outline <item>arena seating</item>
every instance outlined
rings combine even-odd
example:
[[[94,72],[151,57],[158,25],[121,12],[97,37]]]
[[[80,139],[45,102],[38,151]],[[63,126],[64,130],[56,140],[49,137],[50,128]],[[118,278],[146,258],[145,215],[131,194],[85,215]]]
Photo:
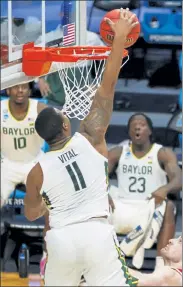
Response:
[[[177,88],[180,84],[179,73],[176,59],[181,51],[181,41],[161,41],[157,40],[149,41],[150,35],[160,34],[160,36],[182,37],[181,22],[182,16],[180,6],[182,1],[174,1],[175,4],[166,3],[162,4],[161,1],[139,1],[135,4],[129,1],[124,1],[126,6],[132,5],[133,10],[138,16],[140,20],[142,30],[141,37],[134,46],[130,50],[130,59],[128,65],[124,66],[120,76],[124,79],[119,79],[117,86],[115,95],[114,110],[112,117],[110,126],[107,133],[107,141],[110,145],[118,143],[127,137],[126,124],[131,113],[141,111],[145,112],[152,118],[155,129],[156,137],[157,141],[165,145],[179,147],[178,134],[172,130],[167,130],[167,126],[174,113],[178,110],[178,103],[179,91]],[[100,21],[107,11],[113,9],[123,7],[123,1],[88,1],[88,9],[87,13],[88,21],[88,29],[99,34]],[[150,27],[150,23],[154,15],[158,17],[159,27]],[[168,90],[166,85],[169,86]]]
[[[176,44],[180,45],[182,41],[182,12],[178,11],[172,14],[172,11],[169,9],[156,8],[142,7],[140,10],[140,14],[141,24],[143,36],[146,42],[150,43],[167,44],[171,44],[175,45]]]
[[[169,2],[167,1],[137,1],[133,0],[125,1],[106,1],[96,0],[94,1],[88,1],[87,6],[87,16],[88,22],[87,27],[91,32],[99,33],[100,22],[103,17],[107,11],[114,9],[118,9],[121,7],[125,8],[128,7],[139,17],[142,29],[142,33],[141,35],[147,43],[170,44],[176,44],[180,45],[182,41],[182,17],[181,4],[177,3],[173,4],[174,3],[164,3],[162,6],[160,2]],[[170,1],[173,2],[182,2],[180,1]]]
[[[117,144],[128,137],[127,130],[126,126],[129,118],[133,113],[138,112],[143,112],[147,114],[152,119],[155,131],[156,140],[163,145],[172,146],[172,142],[175,147],[179,146],[178,140],[175,144],[175,138],[177,138],[177,132],[170,130],[168,132],[168,139],[167,136],[167,127],[169,122],[173,115],[178,109],[178,104],[179,90],[171,88],[168,89],[164,87],[151,89],[144,84],[145,81],[131,80],[126,84],[126,81],[123,79],[119,79],[117,85],[115,94],[114,109],[112,116],[110,125],[108,129],[106,137],[108,144]]]
[[[182,35],[182,16],[181,1],[161,1],[156,0],[152,1],[141,1],[140,10],[140,19],[142,30],[143,37],[147,43],[167,44],[180,45],[182,41],[181,37]]]
[[[140,1],[136,0],[118,1],[113,0],[111,1],[93,0],[95,1],[87,1],[87,28],[88,30],[99,34],[99,29],[101,20],[107,12],[114,9],[118,9],[122,7],[125,8],[129,7],[134,13],[138,15],[138,8],[140,4]]]
[[[182,80],[182,52],[180,55],[179,62],[179,67],[180,77]]]
[[[20,247],[22,243],[26,243],[31,249],[32,245],[36,245],[40,243],[40,250],[42,250],[42,233],[44,226],[44,220],[45,219],[41,218],[33,222],[29,222],[25,217],[23,211],[23,205],[15,204],[18,198],[15,198],[14,205],[5,206],[3,213],[2,219],[4,222],[4,231],[3,238],[5,243],[3,255],[3,262],[2,267],[3,271],[7,271],[10,263],[11,257],[13,256],[15,260],[16,266],[18,269],[18,252]]]

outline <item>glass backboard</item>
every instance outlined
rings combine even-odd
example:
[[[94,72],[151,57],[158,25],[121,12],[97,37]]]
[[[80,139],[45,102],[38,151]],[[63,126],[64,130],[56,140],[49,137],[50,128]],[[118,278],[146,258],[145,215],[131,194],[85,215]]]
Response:
[[[41,1],[35,0],[37,1],[11,1],[5,0],[1,1],[1,33],[0,37],[1,57],[1,89],[2,89],[24,82],[33,80],[33,77],[27,77],[22,71],[22,48],[25,43],[34,42],[35,45],[43,47],[85,45],[86,43],[86,1],[69,0],[61,1],[55,1],[49,0]],[[52,72],[56,69],[53,64],[50,72]]]

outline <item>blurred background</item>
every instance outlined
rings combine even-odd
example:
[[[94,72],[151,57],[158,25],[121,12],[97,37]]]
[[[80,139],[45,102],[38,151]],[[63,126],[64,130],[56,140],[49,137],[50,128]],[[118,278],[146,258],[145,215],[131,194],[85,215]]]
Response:
[[[99,29],[101,20],[108,11],[119,8],[130,8],[139,18],[141,25],[141,33],[140,37],[133,47],[129,48],[130,61],[125,65],[120,74],[115,93],[114,108],[110,125],[107,132],[106,139],[109,148],[120,143],[128,138],[127,129],[127,123],[130,116],[136,112],[143,112],[151,118],[154,126],[156,142],[173,148],[177,156],[179,164],[182,168],[182,135],[180,132],[182,125],[182,117],[180,117],[182,109],[182,1],[166,1],[112,0],[97,0],[93,1],[87,1],[87,31],[93,33],[88,33],[88,43],[95,45],[97,43],[103,45],[100,38]],[[3,244],[1,250],[1,258],[3,259],[6,248],[7,255],[4,271],[17,271],[17,252],[16,248],[18,240],[19,244],[24,241],[24,236],[30,236],[33,244],[31,255],[31,272],[35,273],[39,273],[39,262],[42,251],[42,240],[40,240],[44,223],[42,221],[37,228],[37,233],[33,239],[30,226],[28,231],[19,233],[17,238],[17,229],[13,231],[9,229],[9,233],[3,232],[1,236]],[[64,103],[64,90],[61,98],[56,97],[57,91],[53,91],[51,97],[46,90],[46,83],[53,90],[56,85],[60,92],[63,87],[58,86],[58,72],[54,74],[31,83],[32,94],[31,97],[42,99],[47,103],[62,106]],[[143,267],[144,270],[152,270],[154,265],[155,252],[156,246],[146,254],[146,260]],[[182,211],[181,194],[178,200],[179,212],[178,210],[176,235],[181,234]],[[5,230],[6,224],[6,220],[2,220],[1,229]],[[47,26],[48,31],[52,31],[51,22],[48,21]],[[79,123],[73,122],[73,131],[77,129]],[[26,17],[26,10],[22,10],[22,18]],[[6,97],[6,91],[2,90],[1,96]],[[60,8],[60,4],[58,0],[53,2],[58,2],[58,11]],[[21,221],[21,229],[26,222]],[[116,182],[115,175],[112,181]]]

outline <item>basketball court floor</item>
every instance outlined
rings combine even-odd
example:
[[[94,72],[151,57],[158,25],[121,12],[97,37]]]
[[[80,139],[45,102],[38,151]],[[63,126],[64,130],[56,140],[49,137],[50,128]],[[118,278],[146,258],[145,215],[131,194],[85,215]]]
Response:
[[[40,278],[39,275],[29,275],[29,277],[27,278],[20,278],[18,274],[19,273],[1,273],[1,286],[44,286],[43,282]]]

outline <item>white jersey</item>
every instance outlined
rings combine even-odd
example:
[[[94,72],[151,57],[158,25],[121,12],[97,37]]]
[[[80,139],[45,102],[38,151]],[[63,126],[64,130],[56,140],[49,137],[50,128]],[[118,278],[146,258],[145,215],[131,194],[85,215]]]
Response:
[[[167,184],[167,179],[166,174],[159,164],[158,159],[158,153],[162,146],[158,144],[153,144],[152,148],[146,155],[139,159],[134,155],[132,151],[131,146],[127,145],[123,145],[123,150],[120,158],[117,170],[117,175],[119,190],[119,196],[123,198],[142,200],[146,199],[149,195],[163,185]]]
[[[27,162],[33,161],[37,155],[41,152],[41,148],[43,144],[43,140],[40,138],[35,129],[35,121],[37,117],[37,111],[38,101],[36,100],[29,99],[29,108],[26,117],[22,120],[16,120],[12,115],[9,108],[9,100],[5,100],[1,101],[1,151],[2,157],[8,158],[10,161]]]
[[[109,216],[108,191],[107,192],[108,184],[108,178],[107,174],[108,168],[108,163],[107,159],[96,151],[85,137],[78,133],[76,133],[63,149],[46,153],[39,162],[43,172],[43,183],[41,193],[50,211],[50,215],[49,219],[51,228],[59,228],[67,225],[85,221],[91,218],[96,217]]]

